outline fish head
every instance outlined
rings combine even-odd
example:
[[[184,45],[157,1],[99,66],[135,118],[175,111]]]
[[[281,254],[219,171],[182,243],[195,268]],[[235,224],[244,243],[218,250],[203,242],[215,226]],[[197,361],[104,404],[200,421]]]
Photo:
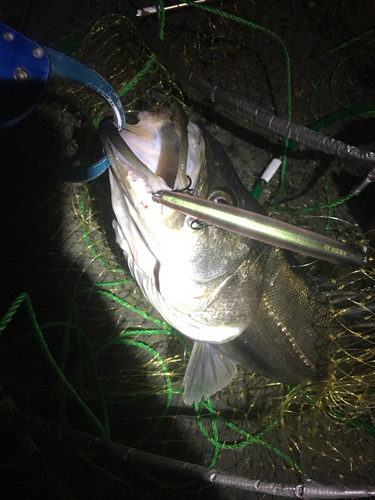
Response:
[[[175,230],[183,227],[186,216],[173,210],[161,207],[152,201],[152,193],[162,190],[174,190],[178,181],[177,175],[180,147],[180,137],[177,132],[170,107],[162,107],[153,112],[142,112],[138,114],[138,123],[134,125],[127,124],[124,130],[120,134],[122,141],[114,142],[115,137],[103,137],[106,152],[111,164],[110,173],[111,182],[112,204],[117,216],[119,204],[127,207],[128,216],[139,229],[145,238],[156,241],[156,245],[162,236],[166,236],[169,242]],[[188,143],[186,163],[186,173],[195,185],[204,157],[204,146],[199,129],[191,122],[187,125]],[[136,245],[136,240],[130,244]]]
[[[239,335],[247,324],[240,308],[233,312],[233,295],[236,291],[230,283],[231,278],[248,258],[252,243],[249,239],[212,226],[199,227],[190,217],[153,201],[152,194],[160,190],[173,190],[185,183],[193,195],[222,203],[260,211],[260,207],[242,184],[221,147],[200,127],[191,121],[183,119],[173,108],[163,107],[154,112],[145,112],[138,114],[138,124],[126,126],[119,136],[113,125],[113,133],[102,127],[102,138],[106,154],[110,161],[110,176],[112,203],[116,218],[114,224],[118,243],[124,251],[130,269],[146,297],[170,324],[194,340],[220,343]]]

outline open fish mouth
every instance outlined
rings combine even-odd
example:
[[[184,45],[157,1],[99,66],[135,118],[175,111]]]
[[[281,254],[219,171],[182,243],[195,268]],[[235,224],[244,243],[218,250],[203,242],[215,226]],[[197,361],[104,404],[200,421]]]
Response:
[[[153,192],[160,190],[183,190],[189,187],[194,187],[199,175],[201,163],[204,156],[204,143],[199,128],[189,120],[183,109],[177,102],[173,102],[169,107],[163,107],[154,112],[142,112],[138,114],[138,123],[134,125],[127,123],[124,129],[119,133],[111,120],[104,119],[100,125],[101,134],[104,142],[110,142],[115,162],[110,163],[121,165],[126,173],[130,174],[133,181],[141,179],[149,186],[149,190]],[[121,178],[124,174],[120,172]]]

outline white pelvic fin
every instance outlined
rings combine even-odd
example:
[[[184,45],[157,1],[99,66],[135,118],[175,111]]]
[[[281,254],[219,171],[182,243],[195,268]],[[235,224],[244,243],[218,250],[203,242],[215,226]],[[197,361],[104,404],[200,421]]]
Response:
[[[224,354],[210,344],[206,343],[195,342],[193,348],[192,353],[186,371],[184,381],[185,385],[184,396],[184,402],[187,404],[199,403],[202,398],[206,398],[214,394],[228,385],[236,375],[237,371],[235,363]]]

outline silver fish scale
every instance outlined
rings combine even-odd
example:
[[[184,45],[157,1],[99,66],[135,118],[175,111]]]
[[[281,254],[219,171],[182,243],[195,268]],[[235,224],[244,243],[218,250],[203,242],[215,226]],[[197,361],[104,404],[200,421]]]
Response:
[[[288,383],[297,383],[310,380],[316,377],[324,366],[332,316],[326,299],[316,290],[314,285],[296,274],[286,262],[282,252],[278,250],[269,250],[260,255],[248,269],[248,277],[250,285],[247,296],[248,300],[249,325],[240,337],[229,343],[220,346],[223,351],[244,364],[246,362],[256,370],[278,381]]]
[[[192,272],[192,279],[205,283],[218,277],[221,283],[224,278],[232,274],[248,256],[249,252],[249,241],[248,239],[226,231],[217,228],[207,227],[198,236],[196,245],[189,261],[185,264],[191,268]],[[210,242],[209,248],[207,245],[207,238]]]

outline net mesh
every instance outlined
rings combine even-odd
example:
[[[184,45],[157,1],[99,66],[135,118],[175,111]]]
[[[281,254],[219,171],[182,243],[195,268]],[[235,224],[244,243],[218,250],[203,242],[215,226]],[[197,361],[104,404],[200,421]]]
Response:
[[[309,272],[325,281],[337,327],[329,349],[329,372],[326,380],[295,387],[274,383],[240,366],[235,382],[210,399],[192,407],[183,404],[182,381],[192,344],[166,323],[144,298],[129,272],[114,238],[108,179],[106,174],[86,185],[63,183],[47,175],[5,141],[1,154],[2,228],[3,298],[0,348],[2,392],[13,401],[3,399],[2,410],[15,406],[21,413],[39,417],[154,454],[214,468],[240,476],[286,484],[297,484],[308,478],[325,483],[335,481],[346,484],[373,485],[374,459],[374,273],[371,257],[369,269],[354,270],[320,263],[309,264]],[[367,26],[367,17],[357,12],[336,12],[342,21],[316,46],[312,29],[291,30],[293,3],[282,14],[270,4],[267,16],[247,7],[249,2],[212,2],[207,6],[219,8],[247,23],[193,6],[166,14],[163,33],[170,50],[206,80],[286,117],[293,102],[292,118],[311,123],[340,109],[368,104],[373,91],[371,66],[373,33]],[[219,139],[249,190],[272,155],[283,155],[283,143],[274,135],[216,107],[215,111],[183,82],[175,82],[172,71],[159,64],[132,21],[116,13],[97,20],[73,56],[101,73],[121,96],[128,122],[133,120],[136,111],[155,108],[175,98],[191,106],[191,117],[200,119],[212,135]],[[34,448],[13,429],[9,434],[3,425],[4,444],[0,453],[4,490],[23,491],[15,479],[33,477],[28,486],[30,497],[55,492],[62,498],[94,498],[138,497],[171,498],[250,498],[262,495],[207,484],[141,465],[131,467],[104,455],[55,446],[29,436]],[[365,239],[349,210],[353,206],[334,203],[344,194],[334,183],[335,176],[347,174],[353,183],[370,168],[358,164],[353,177],[353,164],[301,149],[290,151],[283,176],[284,190],[280,198],[280,179],[274,178],[263,190],[259,201],[276,217],[322,233],[328,228],[328,235],[358,243]],[[102,155],[96,124],[110,111],[95,93],[58,79],[49,83],[45,100],[28,120],[12,132],[20,144],[25,133],[40,145],[40,165],[51,149],[77,165],[88,164]],[[351,141],[353,130],[360,130],[372,123],[372,109],[326,126],[322,131]],[[139,28],[159,31],[163,19],[161,15],[145,18]],[[373,241],[370,207],[366,219],[367,241]],[[304,6],[316,20],[322,14],[317,6]],[[288,83],[289,74],[285,46],[290,49],[292,84]],[[315,47],[309,60],[293,38],[306,48]],[[361,139],[360,145],[374,150],[371,140]],[[307,216],[304,210],[315,206],[314,216]],[[323,22],[336,16],[327,9]],[[276,25],[280,28],[278,38],[270,30]],[[359,23],[365,35],[353,31]],[[346,319],[356,313],[355,323]]]

